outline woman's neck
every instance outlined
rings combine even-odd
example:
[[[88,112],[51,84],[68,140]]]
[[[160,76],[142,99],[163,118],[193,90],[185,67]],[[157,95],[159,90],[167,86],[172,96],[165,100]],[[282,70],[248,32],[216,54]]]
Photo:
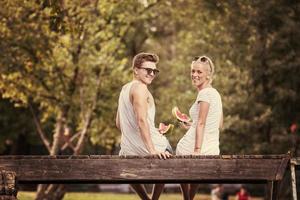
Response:
[[[213,86],[208,82],[207,82],[202,84],[198,86],[197,87],[198,92],[199,91],[205,88],[209,88]]]

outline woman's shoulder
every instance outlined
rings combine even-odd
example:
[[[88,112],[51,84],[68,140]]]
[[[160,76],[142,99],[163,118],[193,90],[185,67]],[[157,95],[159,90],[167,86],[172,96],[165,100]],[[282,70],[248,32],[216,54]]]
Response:
[[[197,98],[199,98],[205,96],[209,98],[210,99],[221,99],[221,96],[217,89],[216,89],[212,87],[207,87],[209,88],[205,88],[199,91],[198,94]]]
[[[218,90],[213,87],[208,87],[206,88],[205,88],[199,91],[198,93],[207,94],[207,93],[210,94],[214,94],[212,93],[219,94]]]

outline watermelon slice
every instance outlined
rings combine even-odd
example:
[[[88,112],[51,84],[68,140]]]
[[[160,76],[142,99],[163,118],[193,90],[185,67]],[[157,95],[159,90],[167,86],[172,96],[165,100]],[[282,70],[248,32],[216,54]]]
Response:
[[[159,126],[158,130],[159,130],[160,133],[165,135],[170,134],[173,132],[174,125],[172,124],[165,125],[164,123],[160,123]]]
[[[186,123],[191,121],[190,117],[189,116],[185,114],[180,112],[178,108],[179,107],[175,107],[172,109],[172,113],[174,117],[176,117],[177,120],[181,122],[185,122]]]

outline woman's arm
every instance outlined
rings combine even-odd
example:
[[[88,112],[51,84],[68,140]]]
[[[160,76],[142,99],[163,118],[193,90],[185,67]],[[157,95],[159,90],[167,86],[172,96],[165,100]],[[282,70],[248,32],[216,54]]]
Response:
[[[119,130],[120,129],[120,125],[119,114],[117,110],[116,122],[116,126]]]
[[[202,146],[203,141],[204,131],[205,126],[208,113],[209,109],[209,104],[208,102],[200,101],[199,104],[200,108],[199,111],[199,115],[197,124],[196,129],[196,135],[195,142],[194,153],[196,154],[200,154]]]
[[[219,129],[222,129],[223,127],[223,110],[222,110],[220,122]]]

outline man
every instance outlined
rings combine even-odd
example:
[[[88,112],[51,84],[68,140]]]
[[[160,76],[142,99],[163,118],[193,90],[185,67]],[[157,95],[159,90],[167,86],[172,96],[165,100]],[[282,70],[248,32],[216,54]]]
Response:
[[[116,126],[120,129],[122,134],[121,139],[121,149],[118,155],[157,155],[161,158],[165,159],[170,157],[171,154],[167,151],[172,151],[169,143],[165,136],[159,133],[154,123],[155,113],[155,103],[152,95],[148,89],[148,85],[150,85],[155,77],[160,72],[156,67],[159,60],[157,55],[149,53],[140,53],[135,56],[132,63],[133,75],[133,80],[123,86],[119,98],[118,110],[116,120]],[[133,188],[142,199],[150,199],[147,194],[145,188],[140,184],[131,184]],[[158,199],[163,189],[164,184],[156,184],[153,190],[152,199]]]

